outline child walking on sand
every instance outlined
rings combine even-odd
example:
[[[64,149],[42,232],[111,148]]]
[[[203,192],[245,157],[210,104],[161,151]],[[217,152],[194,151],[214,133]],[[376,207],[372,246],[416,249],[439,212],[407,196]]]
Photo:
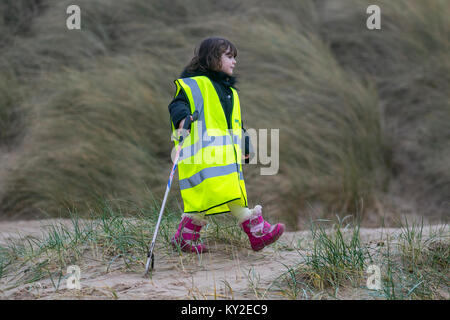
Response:
[[[258,204],[252,209],[248,208],[247,196],[242,169],[242,158],[249,159],[248,145],[242,152],[241,145],[243,131],[239,99],[235,86],[236,80],[232,75],[236,64],[237,48],[225,38],[211,37],[203,40],[191,61],[182,73],[179,79],[175,80],[176,88],[175,97],[169,105],[173,134],[178,137],[182,129],[186,118],[196,111],[199,113],[198,120],[191,124],[188,137],[184,140],[178,161],[179,184],[184,206],[184,212],[176,233],[171,240],[174,247],[180,247],[182,251],[201,253],[207,249],[200,239],[200,230],[206,225],[208,216],[230,212],[237,219],[243,230],[248,236],[252,249],[258,251],[277,240],[283,234],[285,227],[282,223],[271,225],[262,218],[262,207]]]

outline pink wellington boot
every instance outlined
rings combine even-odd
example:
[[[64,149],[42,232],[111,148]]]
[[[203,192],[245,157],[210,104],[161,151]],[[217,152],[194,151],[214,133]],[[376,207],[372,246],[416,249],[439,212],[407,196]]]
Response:
[[[199,242],[200,232],[201,228],[207,223],[205,222],[195,221],[189,217],[183,216],[176,233],[172,238],[171,241],[172,244],[175,249],[179,247],[182,251],[186,252],[201,253],[206,251],[207,249],[205,245]]]
[[[248,235],[252,249],[256,251],[262,250],[266,246],[276,241],[283,233],[285,229],[285,225],[281,223],[272,226],[262,218],[262,207],[258,205],[254,207],[252,215],[248,220],[244,221],[241,225],[244,231]]]

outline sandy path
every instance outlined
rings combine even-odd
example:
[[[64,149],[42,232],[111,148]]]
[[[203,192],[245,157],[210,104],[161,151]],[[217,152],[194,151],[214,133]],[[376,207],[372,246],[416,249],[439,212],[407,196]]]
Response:
[[[143,277],[144,268],[125,272],[120,262],[108,266],[94,255],[85,258],[80,266],[81,272],[81,290],[67,289],[64,279],[57,292],[49,279],[7,290],[0,285],[0,298],[7,299],[215,299],[281,299],[285,298],[274,285],[270,291],[266,291],[281,274],[287,271],[286,266],[293,266],[302,259],[296,248],[299,241],[307,241],[311,236],[309,231],[286,232],[276,244],[259,252],[221,244],[209,244],[210,250],[201,256],[186,254],[179,255],[175,252],[160,247],[156,252],[155,268],[151,279]],[[55,220],[42,221],[20,221],[0,223],[0,242],[17,236],[19,231],[22,236],[26,234],[38,236],[42,233],[41,227],[49,224]],[[362,241],[376,243],[385,239],[388,235],[392,237],[399,233],[400,229],[361,229]],[[424,234],[429,233],[431,229],[424,227]],[[71,223],[67,219],[62,222]],[[436,226],[432,230],[440,228]]]
[[[255,291],[250,286],[250,280],[258,288],[267,288],[276,277],[285,269],[281,262],[287,265],[295,264],[299,259],[299,255],[296,251],[278,250],[271,248],[267,248],[257,253],[247,249],[238,248],[221,244],[212,244],[209,251],[200,256],[188,254],[179,255],[175,252],[169,252],[165,249],[156,250],[155,267],[151,279],[143,277],[144,268],[130,272],[123,272],[123,263],[116,263],[109,267],[103,262],[92,257],[86,257],[80,266],[81,272],[81,290],[68,290],[63,282],[57,293],[50,280],[43,280],[33,284],[24,285],[8,290],[0,287],[0,297],[4,299],[215,299],[255,299]],[[29,235],[38,236],[42,233],[41,228],[57,220],[49,220],[45,222],[35,221],[28,221],[6,222],[0,223],[0,243],[21,236]],[[296,233],[288,233],[284,237],[284,243]],[[261,289],[261,293],[256,293],[262,298],[265,290]]]

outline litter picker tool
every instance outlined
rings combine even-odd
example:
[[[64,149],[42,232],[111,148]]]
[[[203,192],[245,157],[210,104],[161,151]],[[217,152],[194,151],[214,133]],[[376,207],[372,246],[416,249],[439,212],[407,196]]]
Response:
[[[174,174],[176,170],[184,138],[185,138],[183,134],[187,132],[190,127],[192,123],[198,119],[198,111],[196,111],[191,115],[186,117],[185,120],[180,137],[178,140],[179,142],[176,153],[172,168],[167,185],[161,208],[158,219],[155,229],[152,241],[149,247],[146,266],[145,275],[147,275],[150,267],[153,271],[154,263],[154,256],[153,252],[162,216],[165,206],[166,202],[171,186]]]

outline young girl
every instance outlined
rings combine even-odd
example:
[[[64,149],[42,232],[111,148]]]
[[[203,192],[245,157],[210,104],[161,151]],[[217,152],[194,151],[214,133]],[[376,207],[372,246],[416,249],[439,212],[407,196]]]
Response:
[[[183,251],[200,253],[205,251],[206,247],[200,240],[200,230],[205,225],[207,216],[229,212],[237,218],[244,232],[248,235],[252,249],[257,251],[276,241],[284,233],[285,226],[281,223],[272,226],[263,219],[261,206],[257,205],[252,209],[248,208],[247,195],[242,170],[242,153],[245,160],[249,158],[248,142],[244,152],[241,151],[242,125],[239,99],[235,87],[236,79],[232,76],[236,63],[237,49],[231,42],[223,38],[212,37],[203,40],[191,61],[181,74],[180,78],[174,81],[177,88],[175,97],[169,105],[173,134],[178,137],[186,118],[196,111],[200,113],[197,121],[191,123],[188,137],[183,142],[178,164],[179,181],[184,207],[184,212],[176,233],[172,239],[173,247],[180,247]]]

